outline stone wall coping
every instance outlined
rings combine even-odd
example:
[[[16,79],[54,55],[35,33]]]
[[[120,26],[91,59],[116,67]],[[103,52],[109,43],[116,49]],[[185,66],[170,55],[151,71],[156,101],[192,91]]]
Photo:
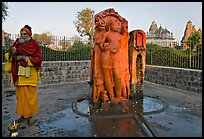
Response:
[[[169,69],[182,70],[193,71],[202,72],[202,70],[193,69],[183,68],[174,67],[162,66],[148,65],[144,65],[147,66],[152,67],[165,68],[169,68],[167,69],[171,68]]]
[[[81,60],[75,61],[77,60],[73,61],[44,61],[41,63],[61,63],[74,62],[89,62],[91,60]]]

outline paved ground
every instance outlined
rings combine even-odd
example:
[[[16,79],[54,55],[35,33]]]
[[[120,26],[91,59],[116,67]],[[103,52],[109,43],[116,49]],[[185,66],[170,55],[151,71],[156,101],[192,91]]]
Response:
[[[78,115],[72,111],[72,103],[78,99],[82,97],[86,97],[90,90],[89,86],[87,82],[80,82],[76,83],[72,83],[57,85],[51,85],[47,86],[39,87],[38,91],[39,97],[39,113],[33,117],[38,120],[34,126],[27,126],[27,124],[23,122],[21,124],[21,128],[19,131],[19,137],[68,137],[99,136],[144,136],[136,134],[135,130],[136,128],[134,122],[125,120],[123,116],[121,121],[123,121],[121,126],[118,126],[116,118],[114,121],[117,123],[108,126],[108,119],[103,126],[107,127],[111,127],[109,131],[107,128],[98,129],[105,134],[100,134],[93,130],[97,123],[97,121],[99,125],[103,123],[103,119],[102,121],[95,120],[95,122],[91,121],[86,117]],[[144,88],[144,95],[153,97],[163,101],[169,106],[163,111],[155,113],[144,114],[145,121],[146,120],[156,132],[158,136],[163,137],[179,137],[183,136],[188,137],[202,137],[202,94],[195,93],[182,90],[174,88],[151,83],[145,81]],[[2,137],[9,137],[9,132],[7,129],[8,124],[19,117],[15,112],[16,102],[15,94],[15,90],[11,89],[2,89]],[[126,123],[126,127],[122,126]],[[110,134],[106,133],[110,131]]]

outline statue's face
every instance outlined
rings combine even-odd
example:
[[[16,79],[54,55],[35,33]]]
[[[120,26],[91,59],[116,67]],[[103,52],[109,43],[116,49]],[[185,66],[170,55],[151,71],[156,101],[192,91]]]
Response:
[[[119,29],[119,24],[116,20],[116,22],[111,23],[111,30],[117,32]]]

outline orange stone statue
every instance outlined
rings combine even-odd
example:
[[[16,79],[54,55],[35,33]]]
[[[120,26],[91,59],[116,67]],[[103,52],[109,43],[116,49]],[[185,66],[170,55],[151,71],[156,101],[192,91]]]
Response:
[[[138,83],[140,79],[135,79],[137,67],[136,63],[130,63],[132,62],[136,62],[135,51],[134,47],[130,47],[129,45],[135,42],[132,38],[130,44],[130,36],[128,32],[128,21],[124,18],[119,15],[113,8],[102,11],[95,15],[95,44],[91,52],[90,80],[90,84],[92,88],[92,92],[93,102],[97,102],[100,101],[104,102],[109,101],[115,102],[115,103],[123,101],[128,100],[132,92],[135,93],[135,89],[132,90],[132,82],[134,88],[137,81]],[[137,46],[141,46],[141,48],[146,48],[146,44],[144,41],[145,36],[139,32],[139,35],[135,36]],[[144,72],[144,68],[145,62],[142,67],[142,71]],[[140,52],[136,53],[140,55]],[[130,58],[131,55],[134,58]],[[132,79],[132,73],[134,76]],[[145,78],[141,78],[142,81]],[[143,77],[144,73],[143,74],[141,77]]]
[[[128,55],[128,42],[129,38],[128,29],[128,23],[126,19],[121,17],[112,7],[99,13],[95,15],[95,44],[94,48],[91,53],[91,73],[90,77],[93,83],[93,99],[95,103],[99,100],[104,101],[110,100],[114,102],[119,102],[127,99],[130,94],[129,74]],[[99,76],[100,78],[101,85],[98,84]],[[99,86],[102,86],[100,88],[99,90]]]

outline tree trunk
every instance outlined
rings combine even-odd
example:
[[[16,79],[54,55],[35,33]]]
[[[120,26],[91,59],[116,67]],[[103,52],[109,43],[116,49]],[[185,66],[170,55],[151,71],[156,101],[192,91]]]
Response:
[[[91,35],[89,35],[89,38],[90,44],[93,48],[94,46],[93,36]]]

